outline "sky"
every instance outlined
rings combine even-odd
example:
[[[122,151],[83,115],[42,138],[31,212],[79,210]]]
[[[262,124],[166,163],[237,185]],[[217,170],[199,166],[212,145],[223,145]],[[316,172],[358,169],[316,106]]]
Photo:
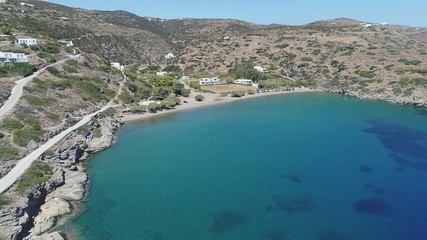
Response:
[[[421,27],[427,27],[427,0],[354,0],[350,1],[344,0],[262,0],[259,1],[246,0],[152,0],[148,1],[128,0],[120,0],[116,1],[106,0],[49,0],[47,1],[74,7],[79,7],[87,9],[104,10],[125,10],[141,16],[147,16],[167,19],[186,18],[229,18],[242,20],[260,24],[270,24],[275,23],[293,25],[301,25],[324,19],[332,19],[342,17],[351,18],[362,21],[378,23],[384,22],[394,24]]]

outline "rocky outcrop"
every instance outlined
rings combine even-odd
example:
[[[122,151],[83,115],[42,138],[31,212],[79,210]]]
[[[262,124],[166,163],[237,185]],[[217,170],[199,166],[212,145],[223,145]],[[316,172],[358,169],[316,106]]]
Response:
[[[53,232],[51,233],[47,233],[33,238],[33,240],[64,240],[64,237],[59,234],[61,233],[57,232]]]
[[[63,141],[52,148],[53,152],[52,156],[41,156],[41,160],[49,164],[53,170],[53,174],[50,177],[49,181],[36,187],[32,190],[27,192],[25,196],[18,196],[14,191],[14,187],[6,193],[11,201],[0,210],[0,239],[35,239],[39,240],[50,239],[64,239],[58,232],[49,233],[56,225],[61,218],[72,215],[74,202],[82,200],[84,198],[86,191],[85,187],[88,179],[87,175],[79,164],[84,160],[88,159],[92,153],[100,151],[112,145],[116,139],[114,133],[123,123],[113,118],[99,117],[90,122],[83,130],[74,132],[67,136]]]

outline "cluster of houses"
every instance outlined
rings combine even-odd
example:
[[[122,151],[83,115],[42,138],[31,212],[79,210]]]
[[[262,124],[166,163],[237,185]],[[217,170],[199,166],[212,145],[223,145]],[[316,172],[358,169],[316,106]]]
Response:
[[[220,78],[218,77],[215,77],[211,78],[201,78],[199,82],[200,85],[215,85],[219,84]],[[253,81],[249,79],[238,79],[234,81],[235,84],[248,85],[254,85]]]
[[[29,62],[28,58],[29,57],[25,55],[27,54],[22,53],[4,52],[0,52],[0,62],[4,62],[21,63],[27,63]]]

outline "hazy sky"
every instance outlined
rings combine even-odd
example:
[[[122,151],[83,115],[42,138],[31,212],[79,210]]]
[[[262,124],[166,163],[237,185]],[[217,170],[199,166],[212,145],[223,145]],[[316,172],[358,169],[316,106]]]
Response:
[[[360,0],[356,1],[338,0],[264,0],[257,1],[245,0],[148,0],[144,1],[132,0],[47,0],[49,1],[69,6],[100,10],[125,10],[141,16],[149,16],[169,19],[186,17],[195,18],[229,18],[238,19],[263,24],[277,23],[284,24],[299,25],[323,19],[331,19],[341,17],[346,17],[369,22],[384,22],[403,25],[427,27],[427,0]]]

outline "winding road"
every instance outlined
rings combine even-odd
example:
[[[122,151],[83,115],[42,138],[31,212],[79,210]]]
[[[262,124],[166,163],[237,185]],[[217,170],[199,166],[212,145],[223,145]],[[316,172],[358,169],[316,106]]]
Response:
[[[0,119],[1,119],[7,115],[13,108],[18,102],[21,97],[23,93],[24,86],[30,81],[36,77],[37,77],[42,73],[49,67],[55,66],[59,64],[63,63],[68,60],[73,59],[80,57],[80,55],[75,55],[65,59],[61,60],[55,63],[49,65],[37,71],[31,75],[20,80],[16,81],[16,84],[12,89],[10,97],[8,99],[0,109]]]
[[[20,176],[22,176],[35,160],[45,152],[73,131],[86,124],[91,120],[91,118],[111,107],[116,107],[120,105],[113,105],[113,100],[117,99],[118,95],[122,92],[122,88],[126,80],[126,75],[122,71],[124,78],[123,82],[120,86],[115,98],[109,102],[101,109],[82,118],[81,120],[71,127],[63,131],[49,140],[25,157],[19,160],[15,167],[10,171],[7,175],[0,179],[0,194],[4,192],[8,189],[17,181]],[[26,84],[23,84],[21,88],[21,92],[19,96],[13,105],[9,109],[5,114],[13,108],[13,107],[18,101],[22,93],[23,86]],[[26,82],[30,81],[32,78],[37,77],[40,72],[34,76],[34,73],[31,77],[28,81],[25,77]],[[55,63],[59,64],[60,62]],[[25,79],[19,80],[21,81]]]
[[[91,114],[87,115],[81,120],[77,123],[71,127],[65,130],[52,138],[25,157],[19,160],[15,167],[10,171],[7,175],[0,179],[0,193],[2,193],[15,183],[20,176],[31,166],[32,162],[36,160],[40,156],[47,150],[54,146],[55,144],[65,137],[70,133],[80,127],[88,123],[91,119],[91,118],[99,113],[104,111],[110,107],[110,104]]]

